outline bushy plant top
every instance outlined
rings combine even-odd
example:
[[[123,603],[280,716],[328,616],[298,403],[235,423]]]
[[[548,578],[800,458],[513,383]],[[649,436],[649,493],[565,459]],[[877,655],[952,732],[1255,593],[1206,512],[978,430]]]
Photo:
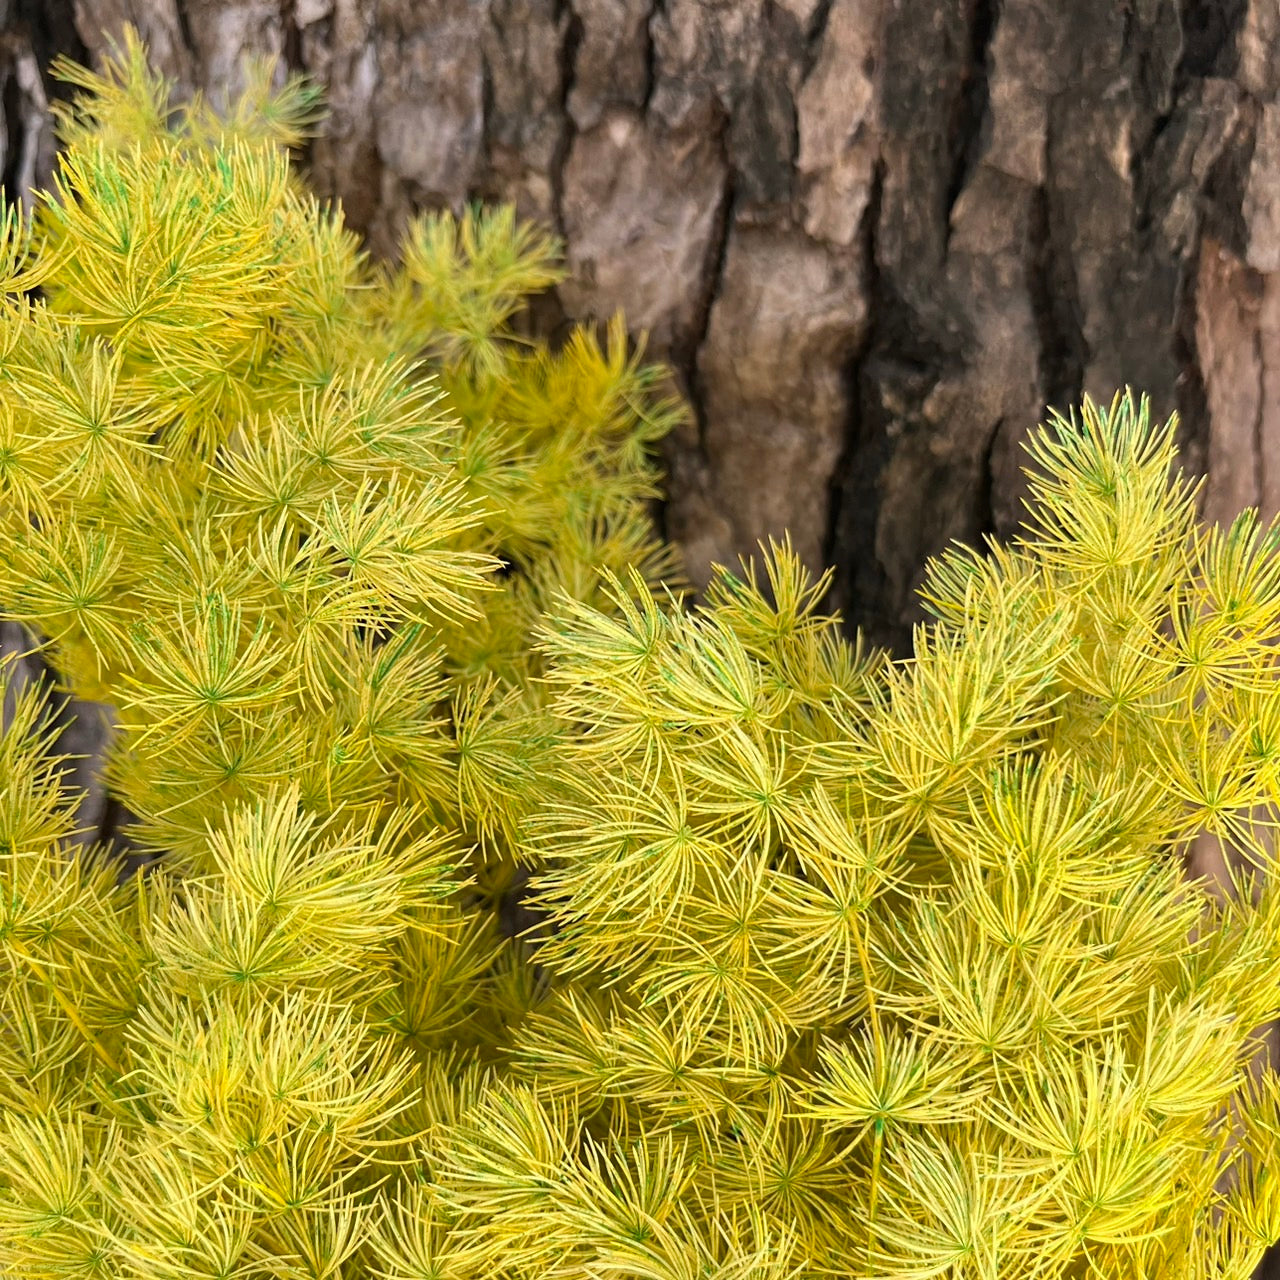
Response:
[[[949,551],[931,566],[913,659],[896,663],[849,641],[785,541],[736,574],[721,568],[697,608],[659,587],[673,565],[644,514],[656,480],[647,452],[677,414],[615,328],[606,347],[579,331],[559,353],[516,340],[511,321],[524,293],[555,280],[552,243],[501,212],[418,219],[395,268],[368,263],[338,213],[308,197],[286,154],[317,108],[302,82],[272,93],[265,63],[223,121],[198,100],[176,113],[133,37],[100,75],[62,65],[85,95],[63,114],[60,176],[29,221],[6,215],[0,314],[0,609],[38,634],[71,689],[118,709],[108,780],[156,864],[123,879],[106,851],[68,857],[73,820],[37,692],[14,694],[0,752],[0,1275],[12,1277],[771,1280],[793,1277],[1246,1277],[1280,1229],[1280,1089],[1261,1065],[1261,1026],[1280,1012],[1280,879],[1273,873],[1280,731],[1280,528],[1247,513],[1227,529],[1198,526],[1192,487],[1174,474],[1173,433],[1130,396],[1051,423],[1034,437],[1028,531],[1011,545]],[[1214,892],[1183,874],[1190,846],[1221,848],[1230,872]],[[531,875],[524,935],[501,927],[512,881]]]
[[[670,557],[652,533],[644,501],[656,493],[650,447],[673,423],[677,407],[651,393],[659,373],[630,357],[618,322],[605,348],[580,328],[558,353],[516,338],[509,323],[528,292],[559,279],[552,239],[516,223],[510,209],[418,218],[406,231],[398,267],[371,264],[337,208],[319,204],[291,168],[287,149],[315,113],[314,92],[295,80],[272,96],[269,64],[250,64],[246,93],[223,122],[200,99],[176,111],[133,38],[100,76],[63,64],[61,73],[88,93],[61,114],[62,153],[55,185],[27,224],[11,209],[4,224],[7,300],[0,314],[0,488],[6,611],[48,639],[50,657],[79,694],[115,704],[129,733],[112,763],[111,785],[143,823],[132,833],[143,845],[200,860],[206,825],[232,803],[291,779],[312,811],[356,817],[411,802],[458,826],[463,795],[513,792],[522,766],[500,751],[505,776],[488,775],[489,741],[520,741],[526,754],[542,733],[529,634],[557,589],[597,599],[597,569],[640,564],[648,582],[671,573]],[[446,758],[462,746],[461,772]],[[469,809],[487,830],[486,807]]]

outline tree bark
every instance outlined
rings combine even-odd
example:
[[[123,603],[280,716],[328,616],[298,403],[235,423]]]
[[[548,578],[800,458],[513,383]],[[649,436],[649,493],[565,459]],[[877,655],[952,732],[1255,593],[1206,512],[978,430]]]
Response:
[[[1208,476],[1204,514],[1219,519],[1255,503],[1269,516],[1280,509],[1280,17],[1275,0],[640,0],[26,0],[10,4],[3,95],[6,182],[20,190],[46,172],[52,154],[42,99],[58,87],[31,74],[57,50],[96,59],[126,20],[137,25],[180,93],[232,91],[242,53],[270,50],[326,87],[332,117],[306,157],[315,183],[384,254],[414,209],[477,198],[509,200],[563,235],[571,278],[538,313],[546,326],[625,311],[653,354],[673,362],[695,419],[668,447],[667,533],[683,548],[694,580],[787,529],[811,566],[836,565],[833,601],[874,640],[905,649],[926,559],[950,543],[1015,529],[1023,490],[1020,443],[1046,410],[1131,385],[1152,395],[1154,413],[1181,412],[1185,462]]]

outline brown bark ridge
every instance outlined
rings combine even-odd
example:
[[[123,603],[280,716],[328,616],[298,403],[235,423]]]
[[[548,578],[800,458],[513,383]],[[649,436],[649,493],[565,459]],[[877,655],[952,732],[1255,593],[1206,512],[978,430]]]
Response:
[[[950,543],[1016,528],[1022,491],[1020,441],[1046,410],[1128,385],[1151,393],[1155,413],[1182,412],[1185,459],[1208,476],[1205,515],[1227,517],[1247,503],[1280,510],[1280,9],[1271,0],[661,0],[9,0],[4,27],[4,179],[23,187],[49,162],[41,101],[57,87],[31,74],[57,50],[96,57],[130,20],[181,91],[229,92],[243,52],[271,51],[324,85],[333,114],[307,156],[314,181],[385,254],[413,210],[479,198],[508,200],[562,234],[572,278],[539,313],[545,323],[606,317],[619,307],[674,369],[695,410],[691,426],[670,442],[666,531],[683,549],[694,580],[787,529],[811,566],[836,565],[833,601],[875,641],[906,648],[925,561]]]

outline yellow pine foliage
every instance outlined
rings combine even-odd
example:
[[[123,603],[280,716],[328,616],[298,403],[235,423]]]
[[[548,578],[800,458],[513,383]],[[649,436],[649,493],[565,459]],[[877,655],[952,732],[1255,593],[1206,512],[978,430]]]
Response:
[[[643,505],[657,490],[650,449],[678,415],[615,322],[603,346],[582,330],[555,353],[514,335],[523,295],[557,280],[553,242],[501,210],[417,219],[396,266],[370,264],[337,210],[311,198],[286,154],[318,116],[314,89],[254,62],[223,118],[198,99],[177,111],[132,34],[100,74],[60,64],[82,97],[58,116],[66,149],[53,193],[0,221],[0,609],[32,630],[71,690],[119,710],[107,777],[155,864],[124,878],[106,849],[69,857],[73,822],[43,700],[5,677],[0,775],[0,1275],[134,1280],[796,1280],[1246,1277],[1280,1230],[1280,1085],[1260,1064],[1260,1025],[1280,1013],[1280,884],[1274,843],[1280,770],[1280,528],[1247,513],[1225,530],[1200,528],[1171,440],[1132,396],[1052,421],[1033,438],[1029,528],[1014,544],[939,556],[922,593],[934,617],[901,663],[848,640],[785,540],[736,573],[721,568],[698,608],[686,609]],[[1226,890],[1185,878],[1186,851],[1206,839],[1233,853]],[[523,937],[502,917],[529,876]]]
[[[561,739],[554,791],[525,827],[538,897],[554,923],[538,962],[568,979],[528,1021],[514,1049],[519,1072],[548,1095],[592,1107],[590,1126],[686,1135],[705,1152],[693,1184],[717,1220],[749,1204],[789,1235],[798,1275],[919,1277],[1247,1275],[1276,1236],[1274,1076],[1257,1076],[1258,1027],[1278,1011],[1274,859],[1280,530],[1247,513],[1226,530],[1197,528],[1191,488],[1173,475],[1172,427],[1152,429],[1146,404],[1124,397],[1051,424],[1034,438],[1029,532],[983,557],[958,547],[935,562],[923,594],[937,621],[918,630],[913,659],[889,665],[838,640],[788,546],[774,545],[766,558],[770,590],[722,571],[705,607],[689,615],[628,602],[636,587],[615,579],[613,613],[564,600],[543,631],[557,711],[577,731]],[[1224,901],[1183,878],[1183,853],[1207,832],[1244,857]],[[636,1077],[635,1033],[643,1027],[650,1077]]]

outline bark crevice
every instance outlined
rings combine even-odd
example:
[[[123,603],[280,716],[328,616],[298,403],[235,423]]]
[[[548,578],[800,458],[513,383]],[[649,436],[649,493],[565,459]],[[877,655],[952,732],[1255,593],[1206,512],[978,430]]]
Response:
[[[1029,224],[1028,288],[1039,341],[1040,374],[1045,404],[1065,412],[1080,399],[1090,351],[1083,333],[1080,305],[1073,275],[1070,251],[1058,242],[1054,234],[1051,192],[1041,185],[1032,194]]]
[[[557,0],[555,15],[561,30],[559,61],[559,100],[557,106],[561,128],[551,160],[549,176],[551,191],[551,206],[559,236],[565,237],[564,200],[565,196],[565,170],[577,131],[573,114],[568,107],[574,89],[578,51],[583,37],[584,25],[569,0]]]
[[[643,24],[644,39],[643,52],[643,63],[644,73],[639,106],[642,115],[647,115],[657,81],[657,47],[654,35],[654,22],[665,13],[665,0],[653,0]]]
[[[696,445],[701,462],[707,463],[707,418],[705,377],[699,365],[699,355],[707,344],[713,304],[718,295],[725,272],[737,201],[733,170],[728,164],[726,154],[725,177],[700,279],[700,287],[688,342],[676,342],[669,355],[682,377],[696,430]]]
[[[960,193],[968,183],[980,154],[985,128],[989,123],[989,85],[991,46],[998,20],[999,0],[972,0],[968,21],[968,51],[962,74],[960,91],[954,103],[948,142],[950,173],[946,198],[947,221]]]
[[[1180,18],[1183,41],[1183,52],[1179,62],[1179,70],[1188,77],[1232,76],[1237,68],[1238,37],[1249,10],[1249,0],[1182,0]]]
[[[281,0],[281,62],[289,73],[301,73],[305,68],[302,51],[302,31],[298,21],[297,8],[297,0]]]
[[[868,201],[859,227],[858,250],[864,269],[864,288],[869,302],[867,323],[861,342],[851,354],[843,373],[848,399],[841,451],[830,482],[826,530],[822,546],[824,564],[836,567],[828,597],[832,608],[839,610],[850,634],[859,623],[857,603],[866,585],[866,547],[874,544],[874,510],[877,489],[869,483],[868,455],[870,443],[865,430],[863,401],[865,364],[878,339],[878,316],[879,278],[877,242],[885,175],[884,161],[877,161],[872,171]]]
[[[821,52],[835,0],[819,0],[809,20],[804,34],[805,44],[805,51],[802,81],[807,80]]]

